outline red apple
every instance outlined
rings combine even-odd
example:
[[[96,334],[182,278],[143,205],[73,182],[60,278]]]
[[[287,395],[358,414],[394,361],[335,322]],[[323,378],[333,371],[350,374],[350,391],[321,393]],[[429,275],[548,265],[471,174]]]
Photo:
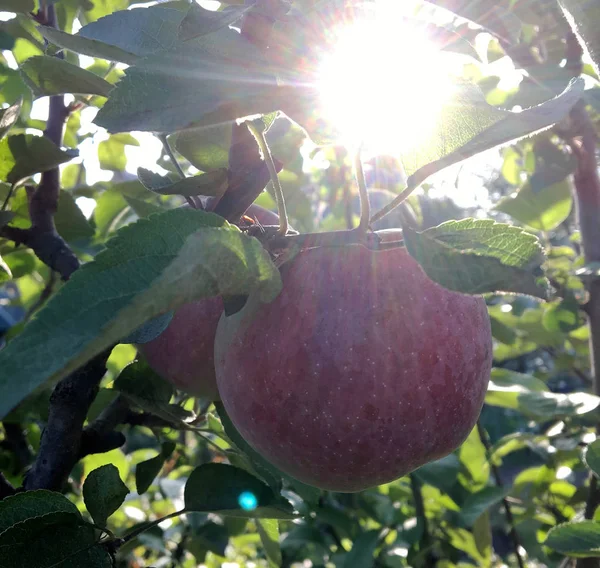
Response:
[[[465,440],[480,414],[491,369],[492,347],[490,324],[484,299],[450,291],[431,281],[405,249],[374,252],[357,245],[341,249],[321,248],[305,251],[282,267],[283,290],[271,304],[261,304],[252,296],[240,312],[220,319],[215,346],[215,362],[218,387],[223,404],[242,436],[261,454],[287,474],[303,482],[327,490],[355,492],[399,478],[426,463],[449,454]]]
[[[183,305],[175,313],[167,329],[155,339],[138,347],[151,367],[160,375],[171,382],[176,388],[194,395],[212,400],[219,400],[214,368],[214,344],[216,328],[223,309],[221,297],[214,297]],[[251,205],[245,214],[265,225],[277,225],[279,219],[277,214],[256,205]]]

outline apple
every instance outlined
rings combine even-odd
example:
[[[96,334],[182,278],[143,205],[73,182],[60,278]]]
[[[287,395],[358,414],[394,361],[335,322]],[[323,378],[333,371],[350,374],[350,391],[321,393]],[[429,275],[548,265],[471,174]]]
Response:
[[[360,246],[340,248],[315,248],[302,252],[282,267],[283,292],[270,304],[262,304],[252,295],[242,310],[220,320],[215,341],[215,369],[221,400],[235,426],[252,447],[282,471],[304,483],[332,491],[355,492],[396,479],[455,450],[467,438],[481,411],[492,364],[492,344],[490,324],[484,299],[451,291],[431,281],[417,262],[402,248],[376,252]]]
[[[214,342],[217,325],[223,309],[222,300],[219,296],[185,304],[176,310],[171,321],[165,331],[151,341],[137,346],[152,369],[179,389],[190,394],[212,400],[219,400],[214,368]],[[278,215],[253,203],[246,212],[246,216],[253,218],[263,225],[276,225],[279,221]]]

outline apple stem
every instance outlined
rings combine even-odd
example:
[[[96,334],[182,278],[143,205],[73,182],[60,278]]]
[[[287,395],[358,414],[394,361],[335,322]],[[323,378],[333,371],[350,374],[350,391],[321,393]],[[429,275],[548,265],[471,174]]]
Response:
[[[370,215],[370,204],[364,173],[360,152],[360,147],[355,154],[354,161],[355,173],[358,185],[360,200],[360,221],[357,230],[359,233],[364,234],[368,229],[370,222],[369,223]]]
[[[175,169],[177,173],[181,179],[185,179],[186,177],[184,172],[176,158],[170,145],[167,139],[167,134],[159,134],[158,137],[162,144],[165,152],[169,158]],[[190,207],[196,209],[197,207],[193,199],[188,196],[184,196]]]
[[[289,226],[286,207],[282,187],[279,180],[276,167],[265,136],[265,125],[261,118],[257,120],[247,122],[248,128],[255,138],[261,151],[262,157],[266,163],[270,176],[275,196],[278,209],[279,221],[279,226],[278,235],[283,236],[287,234]]]

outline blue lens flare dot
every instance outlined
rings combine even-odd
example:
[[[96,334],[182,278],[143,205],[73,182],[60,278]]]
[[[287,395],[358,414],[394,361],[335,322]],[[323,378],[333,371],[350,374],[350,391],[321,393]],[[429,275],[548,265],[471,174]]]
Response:
[[[243,510],[247,510],[247,511],[256,509],[258,503],[257,498],[251,491],[245,491],[240,494],[238,498],[238,502],[240,506]]]

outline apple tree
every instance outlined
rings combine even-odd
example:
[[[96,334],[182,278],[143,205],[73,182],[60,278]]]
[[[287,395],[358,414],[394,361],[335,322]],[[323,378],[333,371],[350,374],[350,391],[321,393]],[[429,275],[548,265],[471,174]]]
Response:
[[[0,0],[0,566],[20,567],[316,567],[361,568],[503,566],[591,567],[600,565],[600,440],[600,183],[597,146],[600,117],[600,6],[593,0],[433,0],[407,3],[379,0],[167,0]]]

